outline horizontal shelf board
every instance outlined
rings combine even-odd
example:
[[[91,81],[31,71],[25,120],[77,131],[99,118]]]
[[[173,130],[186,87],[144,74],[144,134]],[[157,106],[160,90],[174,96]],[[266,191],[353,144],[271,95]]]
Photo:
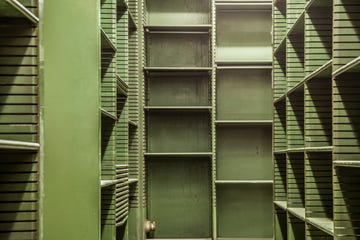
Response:
[[[359,73],[360,71],[360,56],[359,56],[347,64],[336,70],[333,74],[334,77],[341,77],[342,74],[351,73]]]
[[[305,81],[310,81],[311,79],[318,78],[322,78],[329,77],[330,79],[332,72],[332,60],[330,60],[327,62],[322,66],[317,69],[311,73],[306,77],[305,76]]]
[[[210,67],[144,67],[144,71],[151,72],[208,72],[212,71],[212,68]]]
[[[290,148],[285,150],[287,151],[285,152],[290,153],[300,153],[305,151],[305,148]]]
[[[0,150],[11,150],[26,151],[35,152],[39,150],[40,146],[40,144],[39,143],[25,142],[21,141],[5,140],[0,140]]]
[[[287,202],[285,201],[274,201],[273,203],[280,208],[286,211],[287,209]]]
[[[324,146],[322,147],[306,147],[305,150],[307,152],[332,152],[333,148],[333,146]]]
[[[122,95],[127,97],[128,95],[128,86],[118,74],[116,74],[117,81],[117,85],[118,93],[120,93]]]
[[[249,61],[243,60],[225,60],[217,59],[215,62],[218,66],[219,69],[219,66],[229,66],[233,67],[237,66],[248,67],[267,68],[272,68],[272,61],[270,60],[253,60]]]
[[[230,238],[218,237],[215,239],[220,240],[273,240],[273,238]]]
[[[285,149],[283,150],[279,150],[272,152],[275,154],[286,154],[287,150]]]
[[[149,238],[151,239],[146,239],[149,240],[211,240],[211,238]]]
[[[304,221],[305,221],[305,208],[287,208],[288,212],[295,216],[296,217]]]
[[[39,18],[34,14],[20,2],[16,0],[2,0],[0,3],[0,17],[11,18],[22,18],[26,19],[35,24],[39,23]]]
[[[319,8],[330,7],[332,6],[332,1],[322,0],[311,0],[306,4],[305,8],[307,11],[315,8]]]
[[[248,2],[240,1],[235,1],[227,0],[229,1],[220,0],[216,0],[215,3],[217,10],[233,10],[231,11],[238,10],[271,10],[272,6],[272,1],[246,1]]]
[[[216,124],[219,126],[230,126],[245,125],[270,125],[274,122],[271,120],[216,120],[215,123]]]
[[[208,33],[212,27],[212,25],[210,24],[204,24],[202,25],[150,25],[144,26],[144,28],[145,30],[150,32],[153,31],[165,31],[163,32],[170,31],[180,31],[178,32],[187,31],[204,32],[204,31]]]
[[[274,55],[278,56],[281,55],[282,52],[285,57],[286,52],[286,37],[287,39],[286,34],[282,39],[277,47],[274,51]]]
[[[216,69],[219,70],[233,70],[240,69],[238,70],[243,69],[272,69],[272,66],[256,65],[251,65],[239,66],[233,65],[230,65],[226,66],[216,66]]]
[[[137,128],[138,126],[139,125],[135,122],[131,120],[128,120],[128,123],[130,127],[134,127]]]
[[[212,152],[170,152],[154,153],[150,153],[148,152],[143,155],[148,156],[175,156],[182,157],[193,156],[195,157],[200,156],[204,156],[209,157],[207,156],[212,156]]]
[[[137,25],[137,24],[134,17],[133,16],[133,15],[130,10],[128,10],[129,22],[129,28],[133,30],[136,30],[138,28]]]
[[[145,106],[144,109],[148,111],[209,111],[213,108],[210,106]]]
[[[285,93],[283,94],[278,98],[274,100],[274,105],[279,103],[283,101],[285,102],[286,98],[286,94]]]
[[[128,180],[128,184],[133,184],[138,182],[138,179],[136,178],[129,178]]]
[[[215,183],[218,184],[273,184],[273,180],[215,180]]]
[[[332,219],[326,218],[307,218],[306,221],[315,227],[325,232],[330,235],[334,235],[334,223]]]
[[[117,181],[118,180],[101,180],[101,188],[104,188],[116,185]]]
[[[109,49],[113,51],[115,53],[117,50],[115,45],[108,36],[102,28],[100,29],[101,33],[101,48],[104,49],[109,50]]]
[[[304,32],[305,20],[305,10],[303,10],[290,29],[288,30],[287,35],[287,36],[299,34]]]
[[[334,166],[339,167],[355,167],[359,168],[360,166],[360,161],[353,161],[349,160],[347,161],[335,160],[334,162]]]
[[[110,118],[114,120],[117,120],[117,117],[111,113],[102,108],[100,108],[102,116],[104,116]]]

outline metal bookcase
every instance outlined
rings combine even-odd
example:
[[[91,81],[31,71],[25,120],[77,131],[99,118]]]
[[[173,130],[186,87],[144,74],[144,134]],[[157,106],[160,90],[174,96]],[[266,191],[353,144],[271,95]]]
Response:
[[[273,48],[274,126],[273,137],[274,147],[273,151],[274,173],[274,239],[358,239],[359,235],[359,196],[357,161],[359,154],[358,116],[359,102],[357,96],[359,87],[355,80],[359,73],[358,65],[360,36],[358,30],[360,26],[358,19],[360,8],[358,1],[340,0],[329,1],[309,0],[278,0],[273,2]]]

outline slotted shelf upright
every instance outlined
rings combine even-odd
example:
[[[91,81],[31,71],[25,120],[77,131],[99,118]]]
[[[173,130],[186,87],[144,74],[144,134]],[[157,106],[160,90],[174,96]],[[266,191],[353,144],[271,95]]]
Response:
[[[359,76],[360,35],[359,28],[360,2],[350,0],[278,0],[273,2],[273,51],[274,67],[273,71],[274,105],[273,155],[274,171],[274,239],[359,239],[359,229],[359,172],[357,168],[359,159],[359,102],[358,98],[359,88],[356,80]]]
[[[211,238],[212,231],[211,204],[211,162],[212,156],[211,143],[212,101],[211,90],[212,62],[211,39],[211,1],[207,0],[191,1],[148,0],[143,2],[144,6],[144,98],[145,130],[144,139],[145,145],[146,191],[147,219],[155,221],[158,227],[149,237],[154,238],[202,238]]]
[[[0,212],[0,239],[36,239],[39,232],[38,225],[39,197],[39,169],[40,163],[39,111],[39,52],[38,1],[25,1],[7,0],[0,2],[0,107],[0,197],[1,201]]]
[[[272,191],[273,179],[271,171],[272,160],[271,162],[272,142],[271,138],[272,120],[272,114],[271,101],[272,97],[271,78],[272,63],[271,30],[271,1],[229,1],[215,0],[214,27],[215,68],[216,72],[214,112],[215,134],[214,143],[214,170],[213,182],[215,186],[215,196],[214,239],[271,239],[273,235],[272,226]]]

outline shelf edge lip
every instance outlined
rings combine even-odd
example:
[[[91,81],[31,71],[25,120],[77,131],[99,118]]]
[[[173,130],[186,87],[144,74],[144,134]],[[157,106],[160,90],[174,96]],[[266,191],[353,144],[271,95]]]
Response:
[[[38,143],[29,142],[10,140],[6,140],[0,139],[0,150],[10,150],[25,151],[36,152],[39,150],[40,146],[40,144]]]
[[[357,57],[348,63],[341,67],[335,71],[333,73],[333,77],[340,77],[342,74],[347,73],[347,72],[350,73],[354,73],[352,72],[348,72],[349,71],[351,71],[351,69],[359,65],[360,65],[360,56]]]
[[[212,152],[179,152],[165,152],[161,153],[151,152],[147,152],[143,154],[145,155],[143,156],[186,156],[211,156],[213,155]]]
[[[332,236],[334,235],[334,223],[332,219],[326,218],[318,218],[308,217],[310,218],[306,218],[306,222],[317,228],[322,231]],[[326,219],[329,222],[333,224],[333,227],[330,229],[326,228],[320,224],[317,220],[314,221],[314,219]]]
[[[6,2],[12,6],[18,11],[27,19],[35,24],[38,24],[39,22],[39,17],[38,17],[34,14],[22,4],[19,1],[15,0],[6,0]]]
[[[285,201],[273,201],[273,205],[274,204],[285,211],[287,210],[287,202]]]
[[[296,19],[295,21],[289,30],[287,31],[286,36],[288,37],[293,34],[295,29],[296,29],[297,25],[301,23],[303,21],[305,21],[305,11],[306,13],[305,8],[299,15]],[[305,32],[305,29],[304,30]]]
[[[253,66],[262,67],[260,66],[266,67],[271,66],[272,69],[273,60],[226,60],[216,59],[215,62],[217,64],[217,68],[219,66]]]
[[[102,40],[106,41],[107,45],[111,46],[109,47],[111,48],[104,48],[101,46],[102,49],[111,49],[115,54],[117,51],[117,49],[115,45],[112,41],[108,36],[104,30],[102,29],[104,28],[100,28],[101,36],[101,41],[104,41]],[[101,44],[102,46],[102,43]]]
[[[273,104],[275,105],[279,103],[284,100],[286,100],[287,93],[282,94],[281,96],[274,100]]]
[[[102,115],[112,119],[112,120],[116,121],[117,119],[117,117],[109,112],[103,108],[101,106],[100,110]]]
[[[251,2],[235,1],[220,1],[216,0],[215,2],[215,6],[220,8],[215,10],[234,10],[236,11],[247,10],[271,10],[272,6],[272,1]],[[226,8],[224,9],[224,7],[238,7],[234,9],[228,9]],[[261,8],[255,8],[257,7],[263,7]]]
[[[283,150],[279,150],[273,151],[273,154],[286,154],[287,150],[285,149]]]
[[[132,120],[128,119],[128,124],[129,126],[137,128],[138,126],[138,124]]]
[[[120,91],[121,94],[127,97],[128,95],[128,87],[127,83],[124,82],[126,81],[123,81],[119,74],[116,74],[117,82],[117,90]]]
[[[302,148],[292,148],[286,149],[286,152],[289,153],[301,153],[305,152],[305,147],[300,147]]]
[[[210,24],[197,24],[193,25],[144,25],[143,27],[144,29],[149,31],[158,30],[165,31],[166,33],[167,29],[169,31],[179,31],[181,34],[181,31],[188,30],[195,30],[193,31],[200,30],[208,30],[208,31],[212,29],[212,25]]]
[[[305,83],[305,79],[304,79],[298,83],[286,92],[287,97],[288,96],[295,92],[299,91],[299,89],[300,91],[303,86],[304,88]]]
[[[212,106],[144,106],[144,110],[149,111],[210,111],[212,110]]]
[[[333,146],[323,146],[321,147],[305,147],[305,151],[308,152],[332,152],[333,148]]]
[[[360,168],[360,161],[356,161],[348,160],[350,161],[344,160],[335,160],[334,162],[333,160],[334,166],[339,167],[358,168]]]
[[[328,61],[324,64],[315,70],[314,71],[304,78],[305,82],[308,82],[315,78],[317,78],[317,76],[327,70],[332,67],[332,60],[330,60]],[[330,73],[329,77],[331,77],[331,70]]]
[[[316,8],[314,9],[319,8],[323,8],[328,7],[330,6],[319,6],[315,7],[313,6],[314,2],[317,2],[313,0],[310,0],[310,1],[306,3],[305,8],[306,11],[308,11],[313,8]]]
[[[129,178],[128,181],[129,186],[131,184],[137,183],[139,181],[138,178]]]
[[[269,125],[273,124],[273,120],[215,120],[215,124],[220,125]]]
[[[116,227],[120,227],[123,226],[128,219],[128,212],[127,212],[125,217],[123,218],[125,219],[123,219],[119,222],[116,223]]]
[[[180,71],[186,72],[195,71],[201,72],[212,71],[212,68],[210,67],[144,67],[143,69],[144,71],[155,72],[182,72]]]
[[[300,207],[298,208],[294,207],[290,208],[292,207],[289,208],[288,206],[287,211],[299,219],[303,220],[301,221],[306,221],[305,212],[305,208],[300,208]],[[297,210],[302,210],[303,212],[302,211],[300,215],[297,211]]]
[[[106,188],[111,186],[115,186],[118,182],[118,180],[101,180],[100,182],[101,188]]]
[[[218,184],[273,184],[273,180],[215,180],[215,183]]]

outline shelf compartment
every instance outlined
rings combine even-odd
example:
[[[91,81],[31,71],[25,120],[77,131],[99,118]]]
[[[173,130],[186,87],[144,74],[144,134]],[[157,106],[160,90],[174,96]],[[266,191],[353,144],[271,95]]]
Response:
[[[228,60],[233,61],[252,61],[257,60],[268,61],[272,61],[271,28],[271,8],[256,10],[248,10],[239,8],[232,10],[221,9],[217,8],[216,16],[217,40],[217,48],[216,52],[218,61],[224,61]],[[252,27],[249,27],[249,22],[251,22]]]
[[[218,184],[273,184],[273,181],[271,180],[216,180],[215,183]]]
[[[212,68],[210,67],[144,67],[144,70],[148,75],[151,74],[169,73],[188,72],[205,73],[207,76],[212,70]]]
[[[305,22],[305,60],[306,58],[305,67],[305,75],[311,74],[316,70],[332,59],[332,41],[333,43],[332,34],[332,13],[333,15],[332,6],[330,4],[332,1],[321,1],[325,3],[326,2],[330,5],[326,8],[311,8],[306,11]]]
[[[305,76],[305,67],[304,44],[304,35],[305,34],[302,33],[295,35],[290,35],[287,40],[286,65],[287,69],[286,75],[287,79],[287,89],[290,89],[295,86],[299,83],[303,81]]]
[[[170,115],[165,112],[147,112],[147,137],[148,141],[147,146],[148,152],[155,152],[159,153],[166,152],[210,152],[211,146],[211,140],[210,136],[211,132],[210,123],[210,114],[205,112],[183,112],[175,111]]]
[[[185,157],[183,158],[190,157],[210,157],[212,156],[212,152],[148,152],[144,153],[144,156],[149,157]]]
[[[9,151],[23,151],[36,152],[40,149],[40,145],[39,143],[27,142],[18,141],[6,140],[0,140],[0,151],[4,151],[2,150]]]
[[[357,160],[360,159],[360,144],[359,140],[360,130],[360,100],[359,96],[360,92],[360,83],[355,77],[350,81],[333,81],[333,130],[333,156],[335,161]]]
[[[129,29],[134,30],[136,30],[138,28],[137,25],[136,21],[133,15],[129,9],[128,11],[129,27]]]
[[[3,18],[3,17],[8,18],[22,18],[27,20],[31,22],[32,23],[36,24],[39,22],[39,18],[26,6],[25,7],[23,3],[22,5],[22,1],[14,0],[2,0],[0,4],[0,17]]]
[[[287,240],[287,217],[286,206],[282,204],[278,205],[275,205],[274,212],[274,239],[279,240]],[[281,207],[285,207],[285,211],[284,208]]]
[[[272,119],[271,102],[272,97],[271,82],[271,70],[264,69],[264,70],[241,69],[239,70],[234,70],[218,71],[217,76],[216,90],[217,98],[216,96],[217,106],[217,119],[237,120],[268,119]]]
[[[305,190],[304,167],[304,152],[299,152],[297,153],[288,153],[287,156],[287,194],[288,208],[305,208]]]
[[[272,6],[272,1],[254,1],[250,2],[250,1],[247,2],[235,0],[216,0],[215,3],[216,9],[221,10],[266,10],[270,10]]]
[[[145,84],[146,90],[146,104],[149,106],[165,106],[163,105],[172,106],[194,106],[205,107],[210,105],[210,95],[209,76],[200,73],[192,72],[185,72],[181,73],[155,74],[151,74],[147,76]]]
[[[285,99],[286,95],[287,86],[286,73],[286,51],[284,51],[282,56],[274,56],[273,67],[273,71],[272,75],[273,77],[273,81],[272,79],[273,84],[272,88],[273,88],[274,103],[276,103],[284,99]]]
[[[308,147],[315,147],[332,146],[332,85],[331,78],[324,78],[317,81],[308,82],[305,86],[305,145]]]
[[[238,178],[250,180],[263,180],[272,179],[272,172],[269,170],[272,168],[271,155],[272,148],[271,139],[271,126],[229,126],[217,129],[217,179],[228,180],[240,180]]]
[[[218,238],[231,238],[240,239],[244,238],[248,239],[257,238],[272,238],[272,232],[272,221],[272,185],[268,184],[243,184],[239,185],[229,184],[225,184],[221,185],[218,185],[216,192],[217,192],[217,214],[218,234]],[[263,227],[259,228],[252,228],[255,223]],[[240,211],[243,214],[239,214]]]
[[[176,32],[169,34],[158,34],[150,32],[146,35],[146,45],[147,67],[170,67],[174,68],[179,67],[187,67],[191,68],[196,67],[209,67],[210,63],[210,56],[209,51],[210,47],[209,36],[202,34],[181,34],[181,32]]]
[[[320,79],[320,80],[324,78],[331,78],[332,74],[332,60],[330,60],[325,63],[325,64],[321,66],[317,69],[315,70],[311,73],[306,76],[305,79],[306,82],[310,82],[314,80]]]
[[[200,112],[207,112],[211,111],[212,107],[213,106],[146,106],[143,108],[147,111],[158,112],[162,112],[166,111],[167,112],[171,111],[171,112],[175,111],[180,112],[193,112],[191,111]]]
[[[334,188],[334,227],[336,236],[346,236],[347,239],[357,239],[359,235],[360,223],[360,214],[359,216],[360,208],[360,177],[358,168],[335,168],[333,180]]]
[[[211,162],[206,158],[200,158],[196,157],[191,160],[179,158],[165,159],[153,159],[147,163],[147,185],[148,215],[149,219],[153,219],[160,227],[154,233],[154,238],[209,238],[211,233]]]
[[[274,168],[274,199],[276,202],[281,201],[279,202],[284,201],[286,202],[287,198],[287,186],[286,165],[286,154],[277,154],[273,156]]]
[[[301,210],[301,213],[296,210],[300,210],[300,209],[295,209],[295,211],[294,212],[289,209],[288,210],[288,214],[289,212],[287,219],[288,219],[287,230],[288,230],[287,239],[292,240],[304,240],[305,238],[305,222],[303,218],[302,220],[303,212],[305,215],[305,211],[306,210],[302,209]]]
[[[109,50],[115,53],[117,50],[116,46],[115,45],[110,38],[106,32],[101,28],[100,30],[101,32],[101,48],[105,50],[109,51]]]
[[[210,24],[210,18],[211,6],[209,2],[205,0],[196,1],[188,0],[183,1],[183,0],[166,1],[158,0],[147,0],[146,3],[146,9],[147,23],[150,25],[162,25],[165,23],[169,25],[177,25],[206,24]]]
[[[272,53],[276,56],[282,56],[286,54],[286,42],[287,38],[285,37],[283,37],[280,41],[277,47],[274,49],[274,53]]]
[[[332,219],[328,218],[307,218],[307,223],[311,224],[311,225],[320,230],[332,236],[334,235],[334,223]]]
[[[287,208],[288,212],[298,219],[304,221],[305,221],[306,217],[305,219],[305,208],[288,208],[288,210]]]
[[[333,49],[333,65],[334,77],[346,71],[348,67],[352,68],[359,69],[358,65],[360,53],[360,41],[358,29],[360,28],[359,15],[360,2],[355,0],[349,1],[340,0],[338,1],[334,1],[333,8],[333,12],[336,14],[333,14],[333,30],[334,34]]]
[[[317,218],[333,219],[333,204],[332,171],[332,153],[326,152],[318,153],[311,153],[307,152],[305,160],[305,177],[306,181],[305,186],[306,187],[305,192],[306,214],[307,218]]]
[[[279,151],[284,150],[287,148],[286,135],[286,103],[285,101],[281,101],[274,105],[274,113],[273,111],[274,117],[274,124],[273,135],[274,143],[273,141],[274,146],[274,150],[275,152]]]
[[[273,121],[271,120],[216,120],[215,123],[218,126],[235,126],[254,125],[258,126],[265,125],[272,125]]]
[[[202,32],[209,33],[212,27],[212,25],[210,24],[200,24],[198,25],[150,25],[144,26],[145,31],[149,32],[154,31],[165,31],[186,32]]]
[[[302,35],[304,34],[305,26],[305,11],[303,11],[299,16],[294,23],[290,28],[287,33],[287,36],[294,35],[298,35],[298,34]]]
[[[287,202],[285,201],[274,201],[274,205],[285,211],[287,210]]]
[[[298,91],[294,92],[290,95],[288,95],[288,99],[286,109],[287,112],[286,121],[287,147],[290,149],[297,148],[304,148],[304,136],[305,132],[304,125],[304,92],[302,87]]]
[[[119,94],[126,97],[128,96],[128,91],[129,87],[128,86],[118,74],[116,76],[117,82],[117,86],[118,94]]]

